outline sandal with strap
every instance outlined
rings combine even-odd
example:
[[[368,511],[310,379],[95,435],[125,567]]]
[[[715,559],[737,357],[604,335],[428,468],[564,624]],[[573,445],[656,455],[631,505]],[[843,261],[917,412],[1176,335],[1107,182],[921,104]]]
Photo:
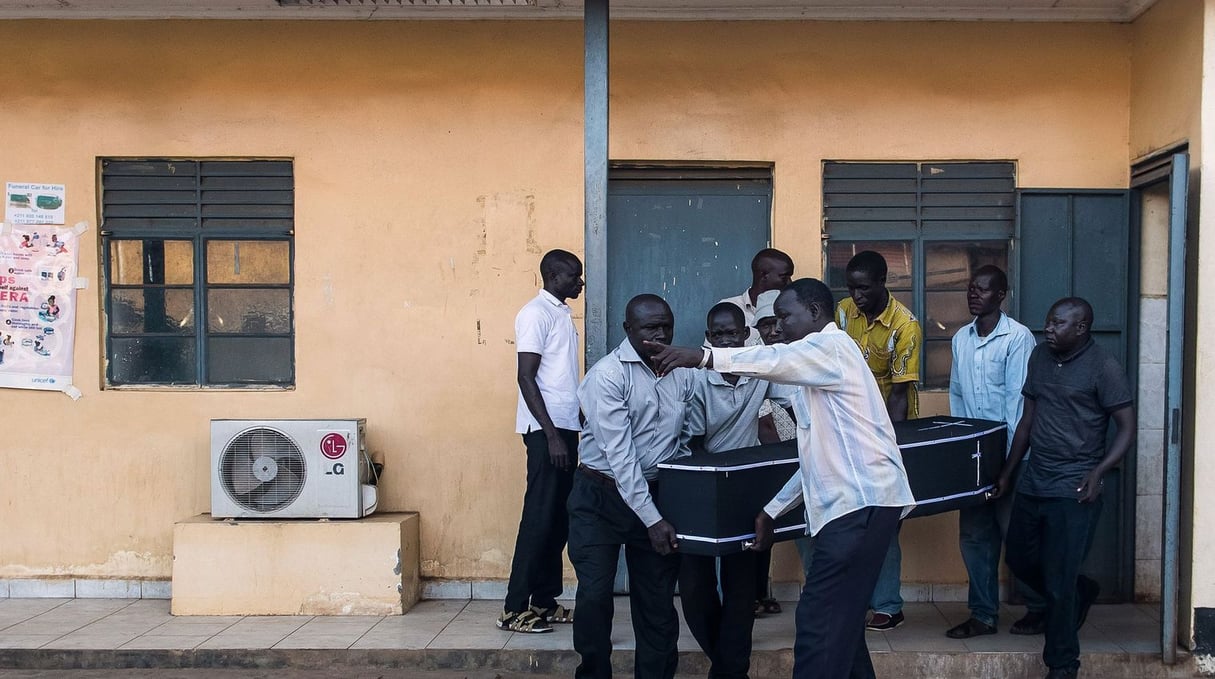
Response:
[[[782,608],[775,598],[770,597],[756,601],[756,610],[766,614],[778,614],[782,612]]]
[[[543,633],[552,632],[553,628],[541,617],[531,610],[515,613],[506,611],[498,618],[496,623],[498,628],[507,631],[523,633]]]
[[[530,609],[537,615],[547,622],[553,624],[566,624],[574,622],[574,610],[567,608],[558,603],[555,607],[548,609],[544,609],[534,606]]]

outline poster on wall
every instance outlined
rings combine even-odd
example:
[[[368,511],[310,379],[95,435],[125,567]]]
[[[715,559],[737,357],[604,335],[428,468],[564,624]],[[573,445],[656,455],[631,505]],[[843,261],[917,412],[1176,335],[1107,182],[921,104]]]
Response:
[[[25,183],[7,182],[6,187],[6,201],[5,222],[12,225],[52,225],[65,223],[65,185],[53,184]]]
[[[83,223],[72,229],[0,224],[0,387],[64,391],[75,398],[80,394],[72,384],[79,235],[88,228]]]

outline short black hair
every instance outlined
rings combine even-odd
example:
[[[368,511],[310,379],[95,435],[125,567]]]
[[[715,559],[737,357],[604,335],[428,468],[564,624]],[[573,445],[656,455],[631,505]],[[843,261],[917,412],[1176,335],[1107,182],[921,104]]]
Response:
[[[791,271],[795,268],[792,258],[784,252],[773,248],[765,248],[756,253],[751,262],[751,269],[752,273],[760,273],[760,263],[765,260],[771,260],[780,261],[788,265]]]
[[[829,316],[833,313],[835,306],[834,297],[829,287],[820,280],[812,278],[803,278],[791,282],[785,291],[793,291],[799,302],[808,309],[815,304],[819,305],[822,312]]]
[[[858,272],[864,272],[873,280],[884,280],[887,276],[888,269],[886,261],[882,255],[873,250],[866,250],[858,253],[851,258],[846,267],[846,273]]]
[[[542,258],[539,266],[541,274],[542,280],[547,281],[551,279],[552,275],[559,272],[558,267],[571,266],[575,268],[580,267],[581,263],[577,256],[567,251],[559,249],[554,249],[546,253]]]
[[[994,265],[987,264],[980,267],[973,272],[971,279],[973,280],[981,276],[990,276],[995,290],[1003,292],[1008,292],[1008,281],[1007,274],[1000,268]]]
[[[1075,309],[1080,311],[1082,321],[1091,329],[1094,318],[1094,313],[1091,304],[1083,298],[1079,297],[1067,297],[1057,300],[1051,307],[1051,311],[1059,309]]]
[[[710,309],[706,317],[706,327],[710,326],[714,317],[724,314],[730,314],[737,324],[740,329],[746,325],[745,315],[741,307],[731,302],[719,302]]]
[[[627,302],[625,312],[625,321],[635,318],[637,308],[647,304],[651,304],[655,303],[660,305],[670,312],[669,304],[661,297],[654,294],[646,293],[635,296]]]

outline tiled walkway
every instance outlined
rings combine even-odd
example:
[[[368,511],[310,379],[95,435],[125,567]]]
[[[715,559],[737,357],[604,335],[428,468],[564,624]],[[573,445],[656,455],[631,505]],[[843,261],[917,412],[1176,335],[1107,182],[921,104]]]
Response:
[[[0,599],[0,649],[23,649],[45,651],[194,651],[218,650],[281,651],[292,649],[407,650],[484,652],[480,667],[496,652],[546,650],[568,662],[572,648],[570,626],[560,625],[553,633],[536,635],[509,633],[495,628],[500,601],[431,600],[421,602],[404,616],[313,617],[309,616],[256,617],[227,616],[171,617],[168,600],[69,599]],[[920,659],[934,653],[956,658],[969,654],[1010,654],[1031,665],[1041,649],[1042,638],[1009,635],[1006,630],[1021,610],[1004,609],[999,634],[962,641],[945,638],[944,631],[968,616],[964,604],[907,604],[907,624],[890,632],[866,635],[876,663],[880,654],[903,654]],[[1158,612],[1154,605],[1095,606],[1081,635],[1082,651],[1094,657],[1135,656],[1150,665],[1159,655]],[[754,632],[755,652],[787,657],[793,641],[793,603],[785,603],[785,612],[757,619]],[[635,648],[626,597],[618,597],[612,636],[616,649],[624,650]],[[697,645],[685,627],[681,628],[680,649],[695,653]],[[0,655],[11,663],[17,654]]]

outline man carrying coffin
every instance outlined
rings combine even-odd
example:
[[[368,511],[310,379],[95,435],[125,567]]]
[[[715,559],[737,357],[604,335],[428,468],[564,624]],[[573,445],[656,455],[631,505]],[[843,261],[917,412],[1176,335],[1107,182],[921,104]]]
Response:
[[[652,354],[672,341],[674,317],[666,302],[654,294],[634,296],[626,305],[624,327],[627,339],[589,369],[577,392],[585,420],[581,434],[578,466],[568,503],[569,531],[568,553],[578,578],[577,613],[573,623],[573,646],[582,659],[574,674],[577,679],[607,679],[611,677],[613,587],[620,548],[623,544],[629,575],[630,600],[636,645],[634,674],[637,679],[671,679],[676,672],[679,623],[674,604],[674,590],[679,568],[678,543],[675,528],[660,514],[653,501],[659,463],[687,454],[691,431],[686,414],[693,397],[695,372],[681,369],[657,375],[652,367]]]
[[[753,605],[757,597],[756,583],[759,554],[753,551],[741,551],[719,557],[682,554],[679,579],[681,604],[688,627],[711,662],[709,677],[713,679],[744,679],[748,676],[754,618]],[[759,410],[769,397],[781,408],[788,407],[793,388],[750,377],[705,370],[695,373],[695,398],[688,414],[692,424],[694,451],[700,438],[705,452],[728,455],[730,451],[759,445]],[[742,308],[730,302],[720,302],[712,308],[707,317],[706,339],[712,347],[743,347],[752,331],[746,324]],[[763,559],[763,574],[765,585],[769,560]],[[718,593],[718,567],[720,563],[720,599]]]
[[[706,367],[725,373],[752,376],[799,387],[792,402],[798,423],[799,471],[756,518],[756,549],[768,549],[773,538],[773,519],[805,502],[808,530],[815,538],[813,561],[797,607],[793,678],[798,679],[858,679],[875,677],[864,638],[866,606],[899,521],[915,506],[886,404],[856,343],[831,321],[835,302],[829,289],[818,279],[799,279],[780,293],[774,308],[786,344],[730,349],[710,349],[650,346],[656,351],[653,361],[660,374],[682,367]]]

